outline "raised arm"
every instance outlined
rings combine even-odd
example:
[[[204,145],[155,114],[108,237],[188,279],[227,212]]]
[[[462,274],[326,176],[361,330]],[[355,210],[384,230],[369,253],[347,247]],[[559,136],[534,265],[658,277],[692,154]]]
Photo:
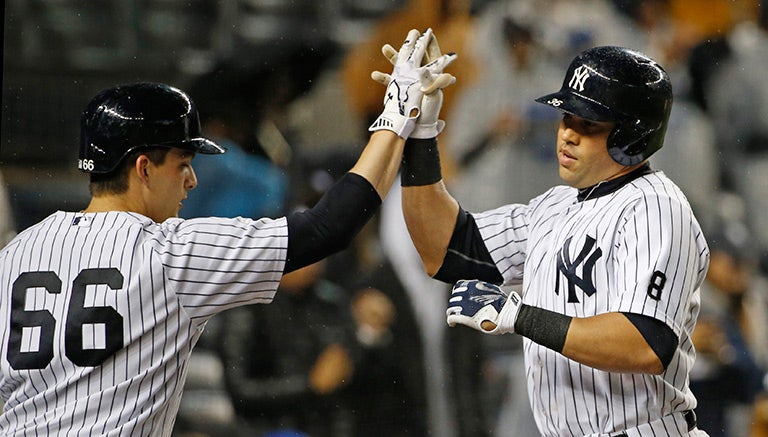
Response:
[[[436,182],[424,185],[419,185],[419,181],[412,182],[406,181],[404,176],[402,195],[402,205],[404,217],[411,238],[421,258],[427,274],[433,276],[440,268],[445,257],[448,245],[455,227],[459,209],[459,203],[451,196],[441,178]],[[419,160],[413,155],[436,155],[430,159],[438,161],[432,164],[439,170],[439,159],[437,155],[437,142],[428,140],[409,140],[406,146],[406,155],[411,155],[405,159],[410,161]],[[415,182],[417,185],[407,185]]]
[[[425,95],[421,102],[419,124],[405,145],[401,170],[402,204],[404,218],[411,238],[422,260],[425,270],[430,276],[434,276],[441,267],[456,224],[459,211],[459,204],[448,192],[442,178],[437,136],[444,129],[444,122],[438,118],[443,101],[442,86],[455,80],[452,76],[444,74],[433,82],[440,85],[436,91]],[[435,38],[426,53],[427,61],[443,59],[447,56],[451,56],[450,60],[455,59],[456,54],[442,55]]]
[[[382,200],[390,189],[399,170],[405,140],[390,130],[379,130],[372,134],[368,143],[355,165],[351,168],[350,173],[358,174],[368,181]]]
[[[405,139],[416,130],[417,136],[422,122],[418,122],[423,93],[434,93],[437,88],[452,83],[452,76],[443,73],[443,69],[452,62],[454,56],[445,55],[425,65],[421,65],[430,42],[434,38],[429,28],[423,35],[416,30],[410,31],[399,52],[386,45],[384,51],[394,66],[392,74],[374,73],[374,79],[387,84],[383,111],[369,129],[373,132],[368,143],[354,166],[309,210],[292,213],[287,217],[289,236],[287,261],[283,272],[288,272],[310,264],[347,247],[363,226],[373,215],[390,189],[400,166]]]

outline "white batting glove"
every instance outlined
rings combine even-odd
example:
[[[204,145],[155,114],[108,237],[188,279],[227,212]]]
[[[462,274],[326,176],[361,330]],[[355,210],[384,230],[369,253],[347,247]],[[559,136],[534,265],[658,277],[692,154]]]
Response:
[[[454,83],[457,79],[450,74],[442,71],[456,59],[456,53],[442,55],[436,36],[432,34],[427,47],[423,62],[427,67],[428,75],[427,86],[420,89],[424,94],[420,107],[420,113],[413,131],[409,137],[422,139],[435,138],[445,128],[445,122],[439,119],[439,115],[443,101],[442,89]],[[395,66],[398,53],[393,47],[388,44],[382,47],[382,54]],[[389,84],[390,76],[379,72],[374,72],[371,77],[385,85]]]
[[[455,81],[454,77],[447,73],[443,73],[443,69],[457,58],[455,54],[439,55],[439,48],[430,28],[421,37],[416,29],[410,31],[401,49],[398,53],[388,44],[382,48],[382,52],[395,67],[391,75],[377,71],[371,74],[373,79],[387,86],[384,102],[384,110],[369,128],[369,131],[384,129],[391,130],[403,138],[408,138],[416,127],[419,116],[425,108],[429,110],[432,118],[433,130],[437,130],[437,115],[442,104],[442,96],[430,98],[428,107],[422,107],[422,96],[426,93],[433,93]],[[436,136],[436,132],[432,137],[421,136],[418,138],[430,138]],[[430,61],[433,56],[437,57]]]
[[[424,139],[434,138],[444,130],[445,122],[439,119],[439,115],[443,101],[443,94],[442,89],[454,83],[456,78],[449,74],[441,71],[457,57],[454,53],[447,54],[450,58],[444,59],[434,34],[429,43],[425,56],[426,62],[430,63],[435,62],[448,62],[444,65],[435,69],[432,75],[432,82],[428,89],[421,90],[425,93],[422,99],[420,110],[420,115],[416,123],[416,126],[410,137]]]
[[[514,333],[514,325],[522,303],[519,295],[515,292],[511,292],[508,296],[496,285],[478,280],[460,280],[454,285],[446,313],[448,325],[452,327],[458,324],[464,325],[488,334]]]

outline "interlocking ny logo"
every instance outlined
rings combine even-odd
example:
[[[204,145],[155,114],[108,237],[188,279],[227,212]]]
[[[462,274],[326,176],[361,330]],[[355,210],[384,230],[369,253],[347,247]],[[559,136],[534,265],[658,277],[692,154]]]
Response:
[[[584,90],[585,83],[589,75],[589,71],[586,67],[582,65],[575,69],[569,83],[570,87],[580,92]]]
[[[602,255],[602,250],[598,247],[595,249],[596,240],[590,236],[587,236],[584,245],[575,260],[570,261],[570,245],[572,238],[571,236],[566,240],[557,257],[557,267],[559,272],[556,276],[555,292],[559,295],[560,289],[560,273],[567,279],[568,285],[568,303],[578,303],[579,301],[576,295],[576,285],[588,296],[592,296],[596,291],[592,278],[592,272],[596,262]],[[582,268],[582,277],[577,276],[576,270],[581,264]]]

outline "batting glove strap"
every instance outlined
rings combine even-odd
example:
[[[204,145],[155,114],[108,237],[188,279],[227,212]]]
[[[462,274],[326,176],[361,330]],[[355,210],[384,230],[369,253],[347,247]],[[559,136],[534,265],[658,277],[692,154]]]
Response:
[[[369,128],[371,132],[384,129],[392,131],[402,138],[407,139],[416,127],[417,119],[421,111],[420,106],[423,94],[420,90],[420,83],[416,79],[409,77],[397,77],[397,66],[392,76],[387,76],[389,80],[384,100],[384,109]],[[414,72],[400,72],[400,74],[406,74]],[[407,68],[401,66],[401,69]]]
[[[522,305],[521,297],[514,291],[509,294],[509,295],[495,323],[498,326],[493,330],[488,333],[492,334],[515,333],[515,324]]]
[[[390,130],[395,133],[401,138],[408,138],[416,125],[416,117],[404,117],[398,112],[385,109],[376,119],[371,126],[367,129],[372,132],[383,129]]]

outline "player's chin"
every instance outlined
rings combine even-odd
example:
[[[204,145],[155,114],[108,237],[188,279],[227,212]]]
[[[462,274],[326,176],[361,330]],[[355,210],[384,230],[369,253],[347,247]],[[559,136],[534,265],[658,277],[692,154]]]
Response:
[[[559,175],[561,179],[569,185],[573,185],[572,184],[575,179],[574,175],[575,176],[573,172],[567,168],[561,165],[558,169]]]

